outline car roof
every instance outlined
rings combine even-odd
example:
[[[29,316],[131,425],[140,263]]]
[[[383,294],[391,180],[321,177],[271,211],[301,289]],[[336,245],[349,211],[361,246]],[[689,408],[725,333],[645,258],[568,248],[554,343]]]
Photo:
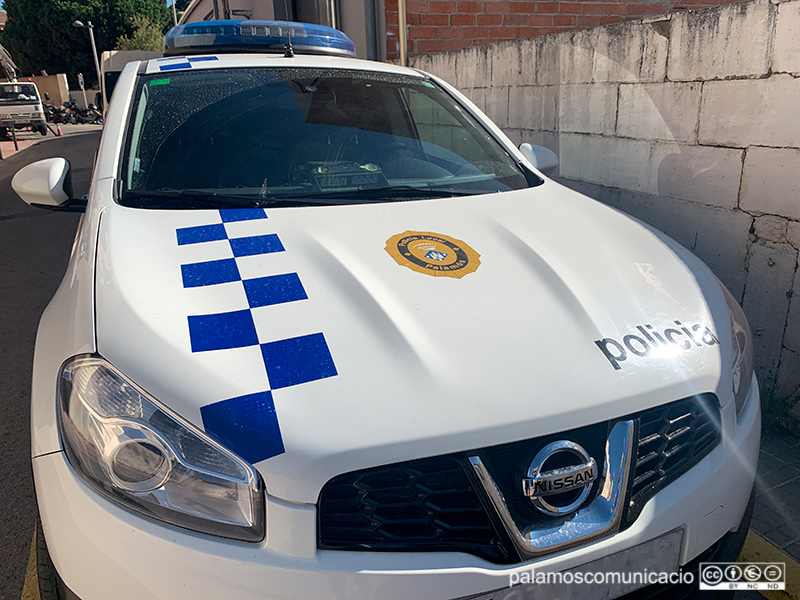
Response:
[[[350,58],[313,55],[298,55],[288,58],[278,53],[249,53],[235,54],[222,53],[215,54],[163,57],[146,61],[145,74],[169,73],[173,71],[207,69],[261,67],[320,68],[363,70],[393,74],[399,74],[424,78],[425,74],[412,69],[386,63]]]

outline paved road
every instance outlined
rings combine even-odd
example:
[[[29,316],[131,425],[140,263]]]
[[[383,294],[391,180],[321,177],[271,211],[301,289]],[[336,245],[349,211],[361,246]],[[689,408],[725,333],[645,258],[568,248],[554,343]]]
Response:
[[[29,455],[29,398],[33,344],[39,319],[64,274],[79,215],[30,208],[19,199],[10,187],[10,180],[19,168],[42,158],[62,156],[71,161],[75,194],[81,195],[87,192],[93,159],[101,133],[95,131],[40,142],[0,163],[0,387],[0,533],[0,599],[19,600],[24,578],[36,513]]]

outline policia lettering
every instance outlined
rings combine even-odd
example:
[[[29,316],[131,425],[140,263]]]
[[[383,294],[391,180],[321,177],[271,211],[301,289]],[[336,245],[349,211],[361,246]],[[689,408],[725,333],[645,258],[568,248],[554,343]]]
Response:
[[[661,346],[674,345],[684,350],[689,350],[696,347],[719,345],[719,341],[710,328],[700,324],[686,325],[677,320],[673,322],[677,327],[666,328],[660,333],[649,324],[636,327],[638,334],[630,334],[623,336],[622,343],[612,338],[605,338],[594,342],[616,371],[622,369],[621,363],[627,360],[629,352],[640,357],[647,357],[652,350]]]

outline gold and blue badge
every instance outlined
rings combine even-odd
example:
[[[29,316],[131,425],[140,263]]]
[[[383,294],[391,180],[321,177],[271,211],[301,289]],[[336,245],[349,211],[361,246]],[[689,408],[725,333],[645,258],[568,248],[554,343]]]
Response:
[[[468,245],[462,241],[445,235],[429,232],[421,232],[407,231],[387,239],[385,250],[399,265],[407,267],[414,271],[438,277],[447,277],[460,278],[477,270],[480,265],[480,255]]]

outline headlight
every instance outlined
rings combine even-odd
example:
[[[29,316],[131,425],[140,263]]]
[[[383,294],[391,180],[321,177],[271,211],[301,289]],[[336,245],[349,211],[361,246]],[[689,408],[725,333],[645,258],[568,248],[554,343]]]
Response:
[[[263,485],[256,470],[195,427],[163,406],[100,357],[77,357],[67,362],[62,369],[59,383],[60,431],[69,461],[77,471],[102,492],[126,506],[168,523],[215,535],[253,542],[263,540],[265,533],[265,514]]]
[[[737,415],[741,412],[748,395],[753,373],[753,343],[751,329],[741,307],[724,285],[720,283],[728,306],[732,333],[733,357],[731,368],[732,378],[732,384],[735,400]]]

